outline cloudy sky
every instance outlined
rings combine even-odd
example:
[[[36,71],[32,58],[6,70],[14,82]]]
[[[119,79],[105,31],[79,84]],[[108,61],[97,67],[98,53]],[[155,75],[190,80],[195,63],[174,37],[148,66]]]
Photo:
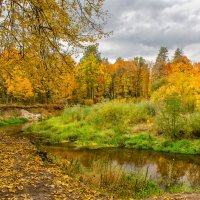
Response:
[[[110,18],[105,28],[108,31],[113,31],[112,36],[99,42],[99,47],[102,57],[107,57],[112,63],[119,56],[126,59],[130,59],[136,56],[142,56],[150,61],[154,60],[161,46],[166,46],[169,50],[169,56],[171,56],[177,47],[182,48],[185,54],[194,62],[200,61],[200,0],[106,0],[105,7],[110,13]]]

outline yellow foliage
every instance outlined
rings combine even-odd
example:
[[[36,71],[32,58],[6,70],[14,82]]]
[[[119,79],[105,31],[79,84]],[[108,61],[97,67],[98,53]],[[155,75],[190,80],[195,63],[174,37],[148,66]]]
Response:
[[[15,79],[6,80],[7,87],[7,91],[8,93],[13,95],[14,97],[19,98],[26,99],[32,97],[34,95],[32,89],[32,85],[30,81],[26,78],[18,77],[13,78]]]
[[[187,58],[188,57],[182,57],[179,62],[172,63],[170,67],[170,71],[168,72],[167,83],[161,87],[153,93],[151,99],[154,101],[163,100],[167,98],[168,96],[175,95],[179,96],[183,101],[187,102],[196,100],[196,104],[200,103],[198,99],[199,99],[200,89],[200,75],[198,69],[198,67],[193,66]]]

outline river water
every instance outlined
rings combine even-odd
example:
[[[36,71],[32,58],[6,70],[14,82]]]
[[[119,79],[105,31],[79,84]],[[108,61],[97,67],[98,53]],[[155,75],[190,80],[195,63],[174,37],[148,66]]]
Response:
[[[45,149],[48,152],[63,159],[72,160],[77,160],[83,165],[88,168],[91,166],[91,163],[102,161],[103,162],[111,162],[113,166],[119,167],[128,173],[148,173],[148,177],[155,180],[159,180],[162,186],[167,188],[167,184],[182,184],[194,187],[200,186],[200,155],[189,155],[173,154],[161,153],[150,151],[137,150],[120,148],[116,148],[90,149],[78,149],[72,146],[65,144],[61,144],[63,145],[46,146]]]

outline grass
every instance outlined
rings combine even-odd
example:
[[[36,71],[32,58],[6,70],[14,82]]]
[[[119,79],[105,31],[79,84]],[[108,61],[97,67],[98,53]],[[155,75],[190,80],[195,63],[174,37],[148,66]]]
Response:
[[[0,122],[0,127],[3,126],[13,125],[17,124],[21,124],[29,121],[25,118],[9,118],[7,119],[1,119]]]
[[[162,152],[173,153],[192,154],[200,154],[200,140],[198,139],[183,139],[172,141],[174,140],[167,139],[163,137],[158,137],[152,136],[149,134],[147,134],[143,133],[145,134],[140,134],[136,136],[131,137],[126,140],[126,147],[137,149],[144,149],[157,151]]]
[[[137,104],[130,102],[125,103],[123,102],[113,101],[107,103],[97,104],[91,107],[87,106],[81,106],[67,107],[63,113],[59,116],[51,118],[38,124],[33,125],[31,132],[51,143],[70,142],[74,142],[77,146],[82,147],[98,148],[101,147],[123,147],[139,149],[153,149],[151,150],[173,153],[196,154],[200,154],[200,139],[182,139],[174,140],[160,135],[156,135],[156,131],[152,124],[155,114],[156,116],[155,106],[149,102],[141,102]],[[198,129],[197,124],[194,128]]]

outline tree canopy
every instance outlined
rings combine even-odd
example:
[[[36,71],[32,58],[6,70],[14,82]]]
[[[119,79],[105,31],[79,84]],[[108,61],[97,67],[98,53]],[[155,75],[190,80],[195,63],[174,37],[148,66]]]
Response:
[[[35,54],[40,54],[43,60],[47,59],[49,53],[55,52],[64,59],[63,52],[72,53],[75,47],[82,47],[85,42],[93,42],[97,39],[106,35],[103,31],[103,26],[107,12],[102,10],[104,0],[86,0],[82,1],[78,0],[25,0],[1,0],[0,2],[1,6],[0,27],[1,51],[12,48],[16,48],[23,56],[30,51]]]

